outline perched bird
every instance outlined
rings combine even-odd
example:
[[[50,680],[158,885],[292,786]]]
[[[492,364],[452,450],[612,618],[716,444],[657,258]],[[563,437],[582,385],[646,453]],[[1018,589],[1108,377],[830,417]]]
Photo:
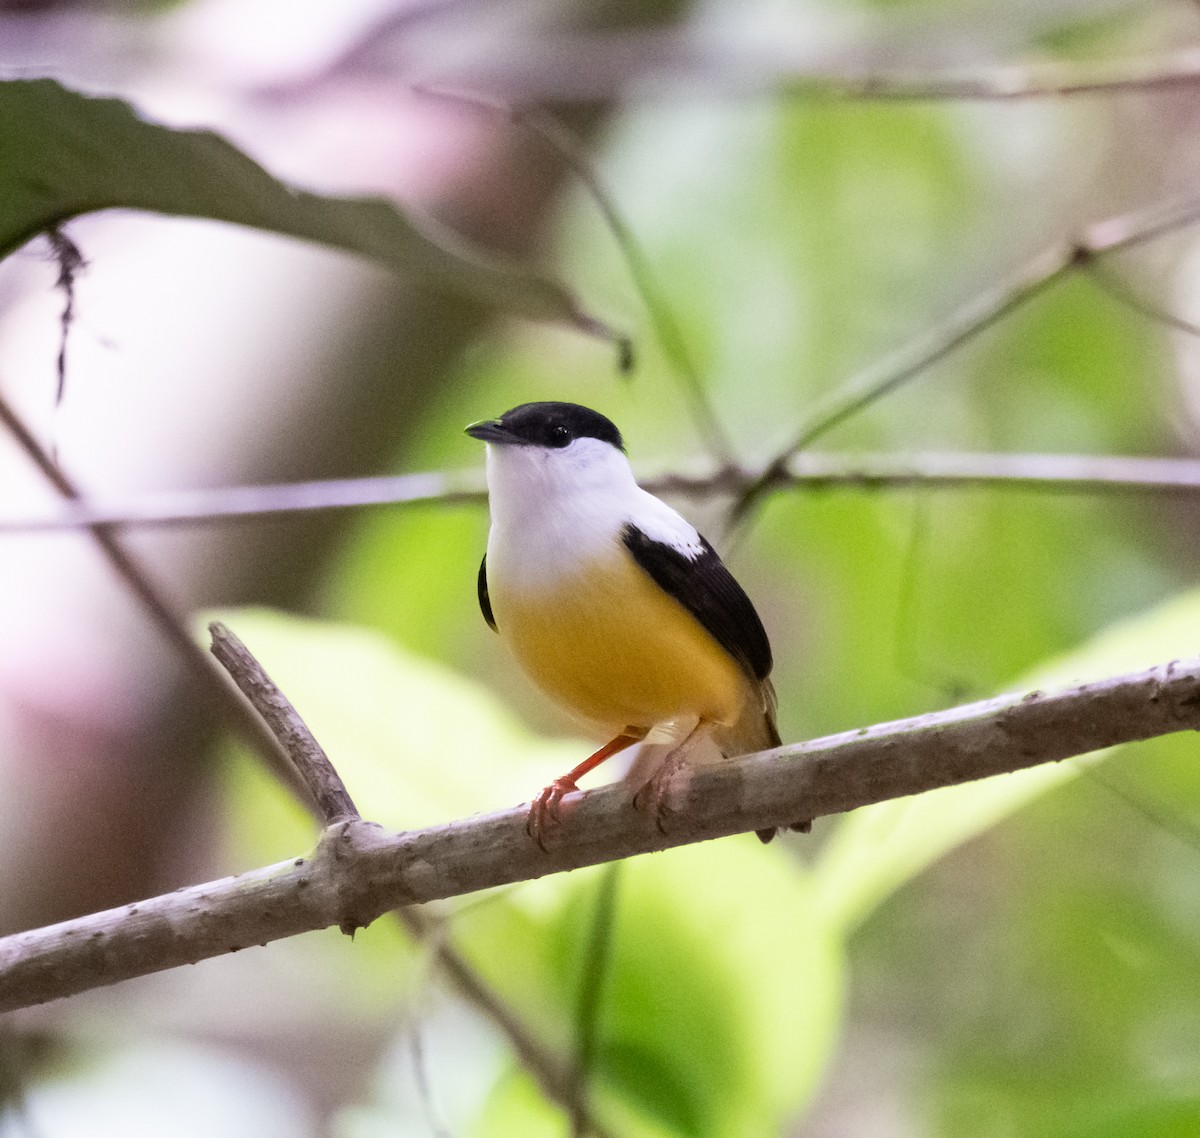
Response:
[[[752,603],[705,539],[679,513],[636,485],[617,426],[598,412],[572,403],[538,402],[519,405],[498,418],[471,424],[465,433],[486,443],[491,527],[477,582],[482,614],[541,690],[569,711],[613,736],[607,744],[545,789],[533,802],[527,829],[539,846],[579,778],[614,754],[639,741],[669,745],[660,775],[676,769],[706,734],[726,757],[778,746],[769,641]],[[765,842],[775,831],[767,829],[758,833]]]

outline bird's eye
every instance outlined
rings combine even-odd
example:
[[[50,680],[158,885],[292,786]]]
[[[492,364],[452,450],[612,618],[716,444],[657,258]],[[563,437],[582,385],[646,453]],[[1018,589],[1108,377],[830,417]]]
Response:
[[[559,448],[566,447],[572,440],[572,436],[570,430],[564,425],[559,424],[551,427],[549,433],[549,440],[551,445]]]

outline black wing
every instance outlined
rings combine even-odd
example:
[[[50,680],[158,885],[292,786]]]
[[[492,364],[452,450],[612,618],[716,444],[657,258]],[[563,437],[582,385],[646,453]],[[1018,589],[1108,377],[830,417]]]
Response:
[[[622,532],[622,540],[637,562],[664,591],[676,598],[735,659],[748,674],[761,681],[769,675],[773,663],[771,650],[765,630],[750,600],[708,542],[701,536],[701,551],[694,559],[668,545],[652,539],[632,524],[626,524]]]
[[[477,578],[477,592],[480,609],[485,620],[492,630],[499,632],[491,606],[488,588],[486,570],[486,553],[481,562]]]

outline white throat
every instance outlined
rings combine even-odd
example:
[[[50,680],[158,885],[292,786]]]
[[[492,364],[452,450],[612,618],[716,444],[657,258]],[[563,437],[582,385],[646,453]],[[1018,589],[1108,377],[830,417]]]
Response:
[[[638,487],[625,455],[609,444],[596,438],[580,437],[564,448],[494,444],[487,447],[487,474],[492,524],[488,544],[489,582],[526,591],[543,589],[583,572],[595,560],[622,553],[621,536],[625,525],[632,523],[652,537],[684,550],[700,549],[696,530],[674,511]]]

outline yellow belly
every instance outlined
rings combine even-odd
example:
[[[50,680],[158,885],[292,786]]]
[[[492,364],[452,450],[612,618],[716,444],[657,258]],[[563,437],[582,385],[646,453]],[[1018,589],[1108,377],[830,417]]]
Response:
[[[534,597],[511,587],[502,578],[490,583],[492,603],[500,635],[508,643],[522,666],[544,692],[578,716],[616,731],[628,726],[647,727],[689,714],[724,726],[736,722],[751,685],[738,665],[685,608],[666,593],[621,549],[614,557],[588,567],[578,576]]]

